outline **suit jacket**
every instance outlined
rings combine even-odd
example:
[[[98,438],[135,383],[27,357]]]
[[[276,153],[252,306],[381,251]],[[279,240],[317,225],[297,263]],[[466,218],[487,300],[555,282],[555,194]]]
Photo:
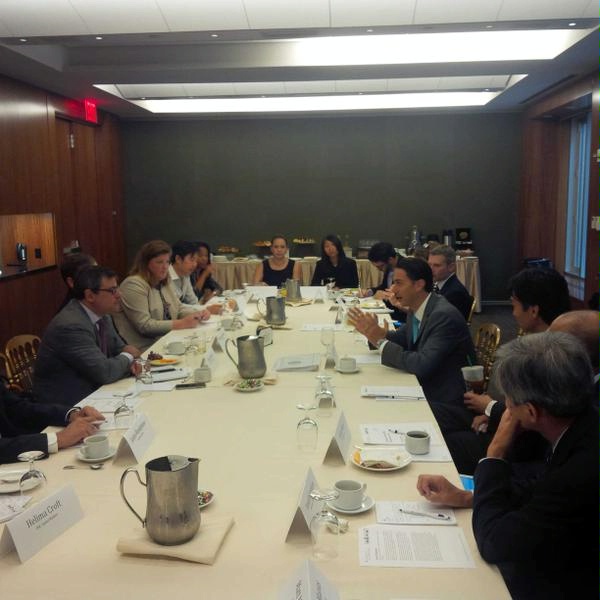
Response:
[[[65,425],[65,416],[69,409],[69,406],[49,405],[35,403],[27,395],[18,395],[6,389],[4,385],[0,383],[0,462],[15,462],[19,453],[32,450],[48,452],[48,445],[47,436],[38,432],[50,425]]]
[[[165,320],[163,316],[164,307],[158,289],[150,286],[142,277],[135,275],[126,278],[120,285],[121,301],[123,311],[114,315],[114,319],[119,332],[128,343],[143,351],[150,347],[154,342],[172,329],[172,320]],[[169,283],[161,288],[162,294],[169,306],[171,319],[177,319],[191,313],[197,312],[200,308],[186,307],[181,303],[173,286]]]
[[[498,564],[513,598],[520,599],[540,599],[595,598],[598,594],[598,411],[591,406],[575,420],[560,440],[544,473],[526,488],[514,486],[510,462],[491,459],[480,462],[475,472],[473,523],[474,533],[481,556],[490,563]]]
[[[120,354],[125,344],[114,328],[112,319],[106,317],[108,358],[100,349],[96,328],[78,300],[73,299],[52,319],[43,336],[34,370],[34,394],[37,400],[44,403],[59,403],[72,406],[104,384],[113,382],[129,374],[129,358]]]
[[[441,288],[439,293],[446,298],[446,300],[456,307],[467,321],[473,301],[473,298],[457,277],[456,274],[452,274]]]
[[[474,361],[474,349],[467,324],[456,308],[449,304],[442,296],[431,294],[421,323],[417,340],[413,344],[412,335],[413,314],[409,314],[407,322],[395,332],[388,334],[387,339],[392,343],[385,344],[382,353],[382,364],[403,370],[415,375],[423,389],[428,402],[448,402],[462,405],[465,388],[461,367],[467,365],[470,359]]]

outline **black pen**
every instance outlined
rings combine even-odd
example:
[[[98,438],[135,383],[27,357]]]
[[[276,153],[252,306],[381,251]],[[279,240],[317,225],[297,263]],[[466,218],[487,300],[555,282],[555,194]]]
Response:
[[[180,389],[204,388],[205,388],[207,384],[198,382],[199,383],[183,383],[175,385],[175,389],[179,390]]]
[[[152,373],[162,373],[171,372],[177,370],[176,368],[172,367],[159,367],[157,368],[153,368],[151,369]]]

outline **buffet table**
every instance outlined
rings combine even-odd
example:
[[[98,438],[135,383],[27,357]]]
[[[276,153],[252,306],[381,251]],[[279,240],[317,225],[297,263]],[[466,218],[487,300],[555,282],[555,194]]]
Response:
[[[75,459],[77,449],[66,449],[37,464],[48,477],[48,486],[31,492],[36,500],[69,483],[73,486],[84,510],[84,518],[23,565],[14,553],[0,558],[0,576],[4,599],[59,598],[63,600],[122,598],[137,600],[164,597],[207,600],[276,600],[279,588],[311,554],[310,541],[284,542],[308,467],[312,467],[320,486],[330,486],[336,480],[347,478],[365,481],[368,494],[376,500],[417,500],[416,481],[420,473],[442,473],[458,485],[459,477],[452,463],[414,463],[391,473],[373,473],[349,464],[323,464],[323,459],[342,410],[348,422],[354,443],[360,443],[359,424],[411,421],[434,421],[426,401],[383,402],[360,396],[360,385],[415,385],[414,376],[376,364],[362,365],[358,374],[344,375],[328,369],[335,387],[337,407],[329,416],[316,415],[320,432],[316,451],[301,452],[296,445],[296,424],[302,415],[295,405],[312,401],[315,385],[315,372],[278,373],[277,382],[251,394],[239,393],[224,383],[236,375],[235,368],[226,355],[218,351],[212,380],[205,389],[150,393],[138,409],[147,416],[157,435],[142,462],[171,453],[200,458],[199,487],[214,492],[214,502],[201,512],[204,525],[229,516],[236,520],[212,566],[169,559],[123,555],[116,551],[117,538],[140,531],[140,525],[119,497],[119,479],[125,467],[108,462],[102,470],[62,470],[65,464],[85,465]],[[476,568],[380,568],[359,566],[358,529],[376,521],[373,510],[349,517],[350,531],[340,536],[338,558],[317,564],[345,600],[389,600],[393,598],[509,598],[499,571],[481,560],[470,529],[471,510],[457,510],[458,527],[463,531]],[[327,303],[287,309],[289,330],[275,330],[273,344],[264,350],[269,371],[278,356],[300,353],[323,353],[319,331],[300,331],[303,323],[333,323],[334,315]],[[338,353],[358,355],[369,352],[363,338],[351,331],[335,332]],[[126,488],[132,504],[144,515],[145,491],[132,477]],[[257,322],[248,322],[243,330],[227,333],[231,337],[255,330]],[[106,389],[118,391],[131,386],[131,380],[121,380]],[[167,339],[183,339],[190,331],[171,332]],[[209,323],[199,329],[213,336],[216,324]],[[113,430],[110,441],[116,446],[121,434]],[[144,480],[143,463],[137,466]]]
[[[244,283],[252,283],[257,265],[262,261],[259,260],[235,259],[231,261],[219,262],[213,262],[214,277],[224,289],[240,289]],[[481,312],[481,291],[479,261],[477,257],[457,258],[457,276],[476,300],[475,312]],[[375,287],[381,283],[383,274],[366,259],[356,259],[360,288],[366,288]],[[300,262],[302,273],[302,285],[310,285],[315,268],[317,258],[295,259]]]

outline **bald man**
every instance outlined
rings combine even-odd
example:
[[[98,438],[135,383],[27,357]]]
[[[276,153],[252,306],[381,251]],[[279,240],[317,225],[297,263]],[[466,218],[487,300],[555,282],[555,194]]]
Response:
[[[594,374],[594,387],[595,393],[593,397],[593,402],[596,406],[598,402],[599,384],[599,370],[600,314],[598,311],[590,310],[577,310],[564,313],[556,318],[551,324],[549,328],[550,331],[559,331],[572,334],[576,337],[583,343],[590,358]]]

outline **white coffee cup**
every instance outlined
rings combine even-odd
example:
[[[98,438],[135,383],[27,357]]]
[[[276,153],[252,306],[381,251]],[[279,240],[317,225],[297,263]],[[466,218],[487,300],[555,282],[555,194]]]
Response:
[[[168,354],[175,355],[182,355],[185,353],[186,347],[183,341],[174,340],[169,342],[164,346]]]
[[[85,438],[84,438],[81,452],[84,457],[90,459],[97,459],[106,457],[110,452],[108,436],[104,434],[96,434]]]
[[[356,371],[357,366],[356,359],[350,356],[339,357],[338,370],[342,372],[352,372]]]
[[[342,510],[355,510],[361,507],[364,500],[367,485],[358,481],[350,480],[340,480],[335,483],[334,486],[339,495],[333,502],[334,505]]]
[[[418,455],[427,454],[430,449],[430,436],[426,431],[412,430],[405,433],[405,448],[409,453]]]

